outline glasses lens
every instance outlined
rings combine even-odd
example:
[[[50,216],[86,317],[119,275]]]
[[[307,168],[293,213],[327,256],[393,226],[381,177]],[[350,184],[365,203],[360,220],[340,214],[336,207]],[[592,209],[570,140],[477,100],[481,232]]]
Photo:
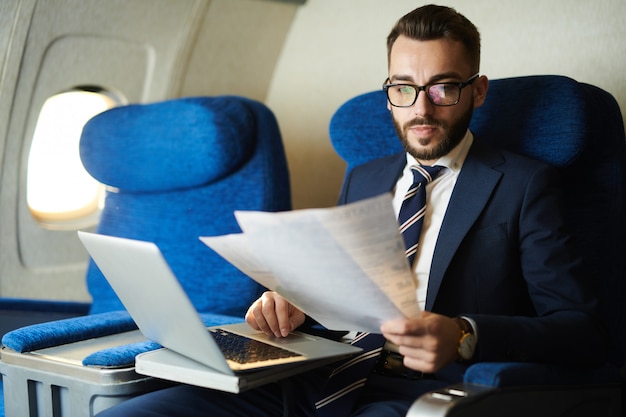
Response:
[[[400,107],[407,107],[412,105],[415,100],[416,90],[413,86],[409,85],[396,85],[388,88],[387,92],[389,100],[392,105]]]
[[[458,102],[460,95],[460,88],[455,84],[442,83],[444,84],[436,84],[428,87],[427,91],[429,96],[431,100],[434,104],[443,106],[456,104]]]

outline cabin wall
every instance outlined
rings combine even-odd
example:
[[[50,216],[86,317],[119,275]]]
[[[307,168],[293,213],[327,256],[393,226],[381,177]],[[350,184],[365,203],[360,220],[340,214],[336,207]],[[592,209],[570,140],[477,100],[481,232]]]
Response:
[[[128,102],[148,102],[181,96],[237,94],[263,101],[274,111],[280,125],[290,168],[294,208],[334,206],[346,167],[328,142],[328,123],[334,111],[350,97],[379,88],[387,74],[385,41],[388,31],[400,16],[424,3],[413,0],[308,0],[302,5],[288,1],[243,0],[0,0],[0,296],[73,300],[89,300],[84,278],[87,257],[74,232],[44,229],[31,217],[25,202],[26,163],[33,131],[42,104],[47,97],[79,85],[101,85],[121,92]],[[563,74],[601,87],[614,94],[622,108],[626,110],[626,27],[622,24],[626,3],[622,0],[585,1],[581,0],[450,0],[445,3],[455,7],[477,25],[483,36],[482,73],[491,78],[538,74]]]
[[[335,154],[329,142],[327,128],[330,117],[339,105],[357,94],[380,88],[387,75],[385,38],[397,19],[414,8],[427,3],[413,0],[382,1],[378,0],[308,0],[298,11],[286,44],[277,66],[267,100],[280,122],[289,159],[295,208],[330,206],[336,203],[345,165]],[[482,56],[481,73],[493,78],[540,74],[562,74],[603,88],[615,95],[624,113],[626,109],[626,26],[622,23],[626,12],[626,2],[622,0],[605,0],[593,2],[582,0],[449,0],[439,3],[452,6],[475,23],[482,35]]]
[[[87,255],[73,230],[60,230],[42,226],[30,213],[26,199],[27,162],[32,138],[41,108],[47,98],[78,86],[99,86],[120,94],[127,103],[152,102],[174,97],[194,95],[239,94],[262,100],[266,97],[277,59],[297,6],[293,4],[260,0],[0,0],[0,162],[0,297],[90,300],[84,281]]]
[[[185,58],[186,39],[192,38],[197,21],[196,17],[205,5],[201,0],[183,0],[176,2],[165,0],[135,0],[130,3],[123,0],[50,0],[42,1],[28,0],[12,1],[2,2],[2,27],[7,26],[1,73],[0,107],[6,123],[0,137],[3,159],[0,182],[0,294],[4,297],[87,299],[84,278],[86,255],[73,230],[55,230],[44,227],[31,216],[26,201],[26,181],[29,150],[40,110],[47,98],[81,85],[95,85],[118,92],[129,102],[153,101],[166,96],[177,71],[177,63]]]

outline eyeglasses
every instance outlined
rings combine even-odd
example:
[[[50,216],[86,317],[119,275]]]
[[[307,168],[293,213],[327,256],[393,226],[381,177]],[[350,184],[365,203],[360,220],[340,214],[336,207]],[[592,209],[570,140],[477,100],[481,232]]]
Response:
[[[464,82],[449,82],[429,84],[423,86],[419,86],[412,84],[395,83],[387,84],[383,84],[382,88],[386,93],[390,104],[395,107],[412,107],[416,101],[420,91],[425,91],[428,100],[434,105],[439,106],[451,106],[455,105],[459,102],[462,88],[472,84],[480,75],[477,73]]]

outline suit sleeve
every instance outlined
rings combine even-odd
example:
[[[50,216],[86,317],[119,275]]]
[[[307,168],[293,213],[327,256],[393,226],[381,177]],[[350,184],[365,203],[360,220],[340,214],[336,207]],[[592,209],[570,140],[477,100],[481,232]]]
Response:
[[[590,278],[585,272],[575,244],[569,234],[564,220],[561,193],[561,184],[555,168],[542,165],[529,178],[519,209],[517,225],[513,228],[521,273],[533,311],[530,315],[511,316],[494,314],[470,314],[477,324],[479,335],[479,344],[475,359],[479,361],[530,361],[560,363],[595,364],[603,362],[606,352],[606,336],[598,318],[596,300],[586,279]]]

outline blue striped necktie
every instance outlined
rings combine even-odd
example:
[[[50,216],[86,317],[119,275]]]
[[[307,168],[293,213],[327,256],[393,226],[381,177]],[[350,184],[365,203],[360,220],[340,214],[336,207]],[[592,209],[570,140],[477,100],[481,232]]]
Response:
[[[360,354],[346,361],[342,362],[334,369],[322,391],[321,398],[315,405],[319,417],[329,417],[348,416],[354,407],[360,390],[366,384],[368,376],[372,371],[378,360],[385,342],[384,338],[381,334],[365,333],[359,333],[350,344],[364,349]],[[439,166],[419,166],[412,166],[414,181],[404,197],[398,220],[405,241],[407,258],[412,267],[415,258],[425,212],[426,200],[426,184],[432,181],[440,172],[443,167]]]
[[[419,240],[426,210],[426,185],[432,181],[439,174],[443,168],[442,166],[429,166],[415,165],[411,167],[413,173],[414,179],[413,183],[407,192],[403,200],[398,218],[400,229],[404,239],[406,250],[406,255],[410,265],[414,265]]]

